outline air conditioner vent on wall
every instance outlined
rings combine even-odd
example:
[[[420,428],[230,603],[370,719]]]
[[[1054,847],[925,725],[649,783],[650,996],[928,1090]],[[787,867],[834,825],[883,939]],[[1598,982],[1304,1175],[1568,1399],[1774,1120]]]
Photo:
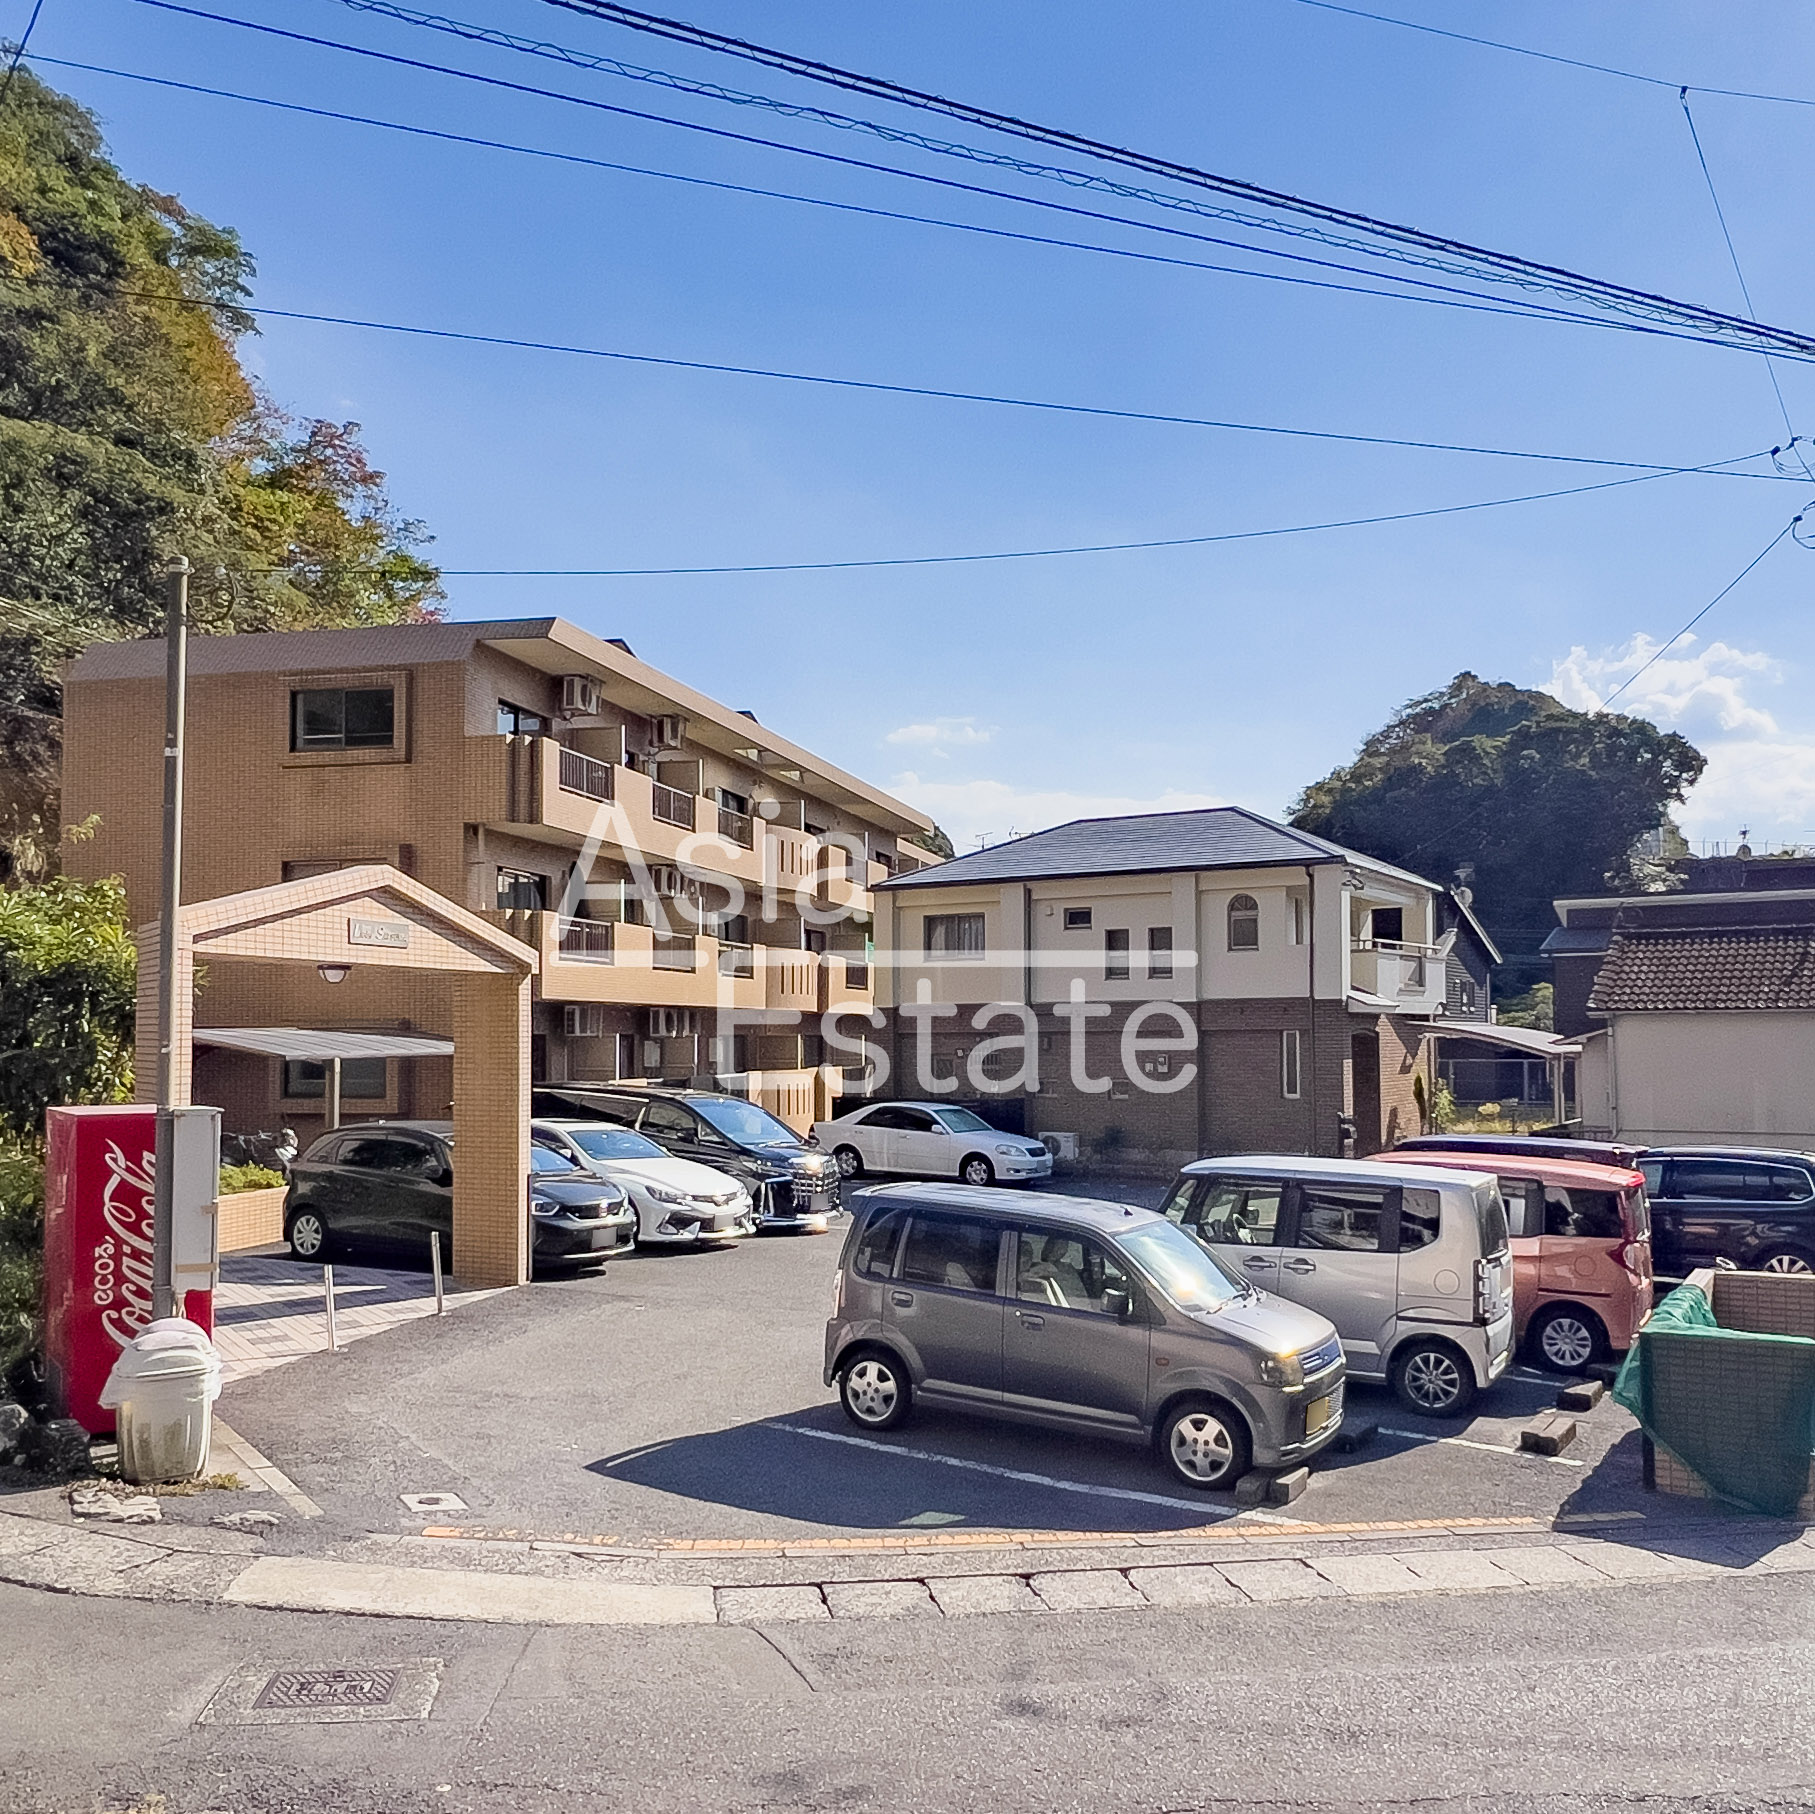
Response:
[[[600,683],[593,676],[572,674],[561,677],[561,712],[566,717],[589,717],[598,715],[603,704]]]
[[[687,1037],[695,1033],[698,1027],[694,1010],[669,1007],[653,1007],[645,1010],[648,1036],[655,1039]]]
[[[566,1004],[563,1009],[563,1032],[567,1037],[590,1038],[604,1037],[605,1032],[605,1012],[602,1006],[594,1004]]]
[[[687,721],[684,716],[677,714],[662,714],[653,718],[654,747],[659,750],[678,749],[684,745]]]

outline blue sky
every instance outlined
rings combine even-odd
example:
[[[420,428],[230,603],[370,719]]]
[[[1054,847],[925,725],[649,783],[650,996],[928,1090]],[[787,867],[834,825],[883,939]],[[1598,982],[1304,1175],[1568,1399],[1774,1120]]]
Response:
[[[999,240],[426,141],[43,65],[40,73],[94,109],[127,173],[238,229],[257,260],[259,303],[591,346],[1193,415],[1646,461],[1710,462],[1786,438],[1762,362],[1716,348],[1348,296]],[[453,616],[563,614],[934,812],[962,846],[1090,813],[1231,800],[1277,815],[1402,702],[1466,668],[1592,704],[1716,593],[1815,492],[1784,485],[1677,476],[1612,492],[1417,522],[1192,549],[816,574],[448,580]],[[1568,466],[1300,441],[850,392],[272,321],[247,354],[276,398],[298,412],[358,420],[402,510],[427,522],[447,567],[619,567],[857,559],[1209,534],[1460,503],[1616,476]],[[895,7],[690,0],[695,22],[1372,214],[1737,312],[1739,295],[1675,93],[1274,0],[994,0]],[[45,0],[33,52],[693,175],[1040,232],[1067,231],[1033,211],[307,47],[119,0]],[[1815,842],[1815,709],[1810,706],[1812,553],[1787,542],[1620,701],[1694,737],[1712,763],[1682,819],[1695,838]],[[1815,15],[1752,0],[1628,7],[1382,3],[1382,10],[1686,82],[1815,96]],[[1815,109],[1697,96],[1697,122],[1761,318],[1803,326],[1815,254],[1805,224]],[[919,153],[451,40],[322,0],[221,0],[211,10],[803,144],[967,177],[977,173]],[[459,18],[752,90],[838,105],[835,98],[530,0],[441,0]],[[1815,378],[1779,365],[1793,424],[1815,434]],[[0,34],[18,36],[30,0],[0,0]],[[1105,228],[1105,241],[1170,250],[1151,234]]]

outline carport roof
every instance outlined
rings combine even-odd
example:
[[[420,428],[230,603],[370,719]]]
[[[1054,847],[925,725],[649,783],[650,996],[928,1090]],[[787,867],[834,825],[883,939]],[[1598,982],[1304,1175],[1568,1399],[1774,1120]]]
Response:
[[[193,1042],[290,1059],[319,1062],[334,1059],[426,1057],[451,1055],[455,1049],[451,1039],[389,1032],[361,1032],[280,1027],[246,1028],[197,1028],[193,1031]]]

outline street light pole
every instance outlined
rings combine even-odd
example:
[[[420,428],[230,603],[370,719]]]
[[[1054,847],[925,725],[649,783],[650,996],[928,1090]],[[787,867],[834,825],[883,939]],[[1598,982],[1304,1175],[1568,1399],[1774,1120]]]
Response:
[[[174,1234],[175,1104],[177,1065],[175,1038],[178,1021],[178,922],[180,914],[185,721],[188,561],[179,556],[165,572],[166,708],[163,787],[161,896],[159,926],[158,1057],[154,1195],[152,1317],[167,1318],[178,1314],[174,1284]]]

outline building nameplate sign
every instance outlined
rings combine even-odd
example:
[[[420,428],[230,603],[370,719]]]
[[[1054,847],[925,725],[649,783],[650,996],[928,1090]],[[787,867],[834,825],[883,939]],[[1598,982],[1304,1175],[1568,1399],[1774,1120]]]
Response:
[[[348,920],[348,941],[351,945],[408,949],[410,928],[407,923],[354,917]]]

